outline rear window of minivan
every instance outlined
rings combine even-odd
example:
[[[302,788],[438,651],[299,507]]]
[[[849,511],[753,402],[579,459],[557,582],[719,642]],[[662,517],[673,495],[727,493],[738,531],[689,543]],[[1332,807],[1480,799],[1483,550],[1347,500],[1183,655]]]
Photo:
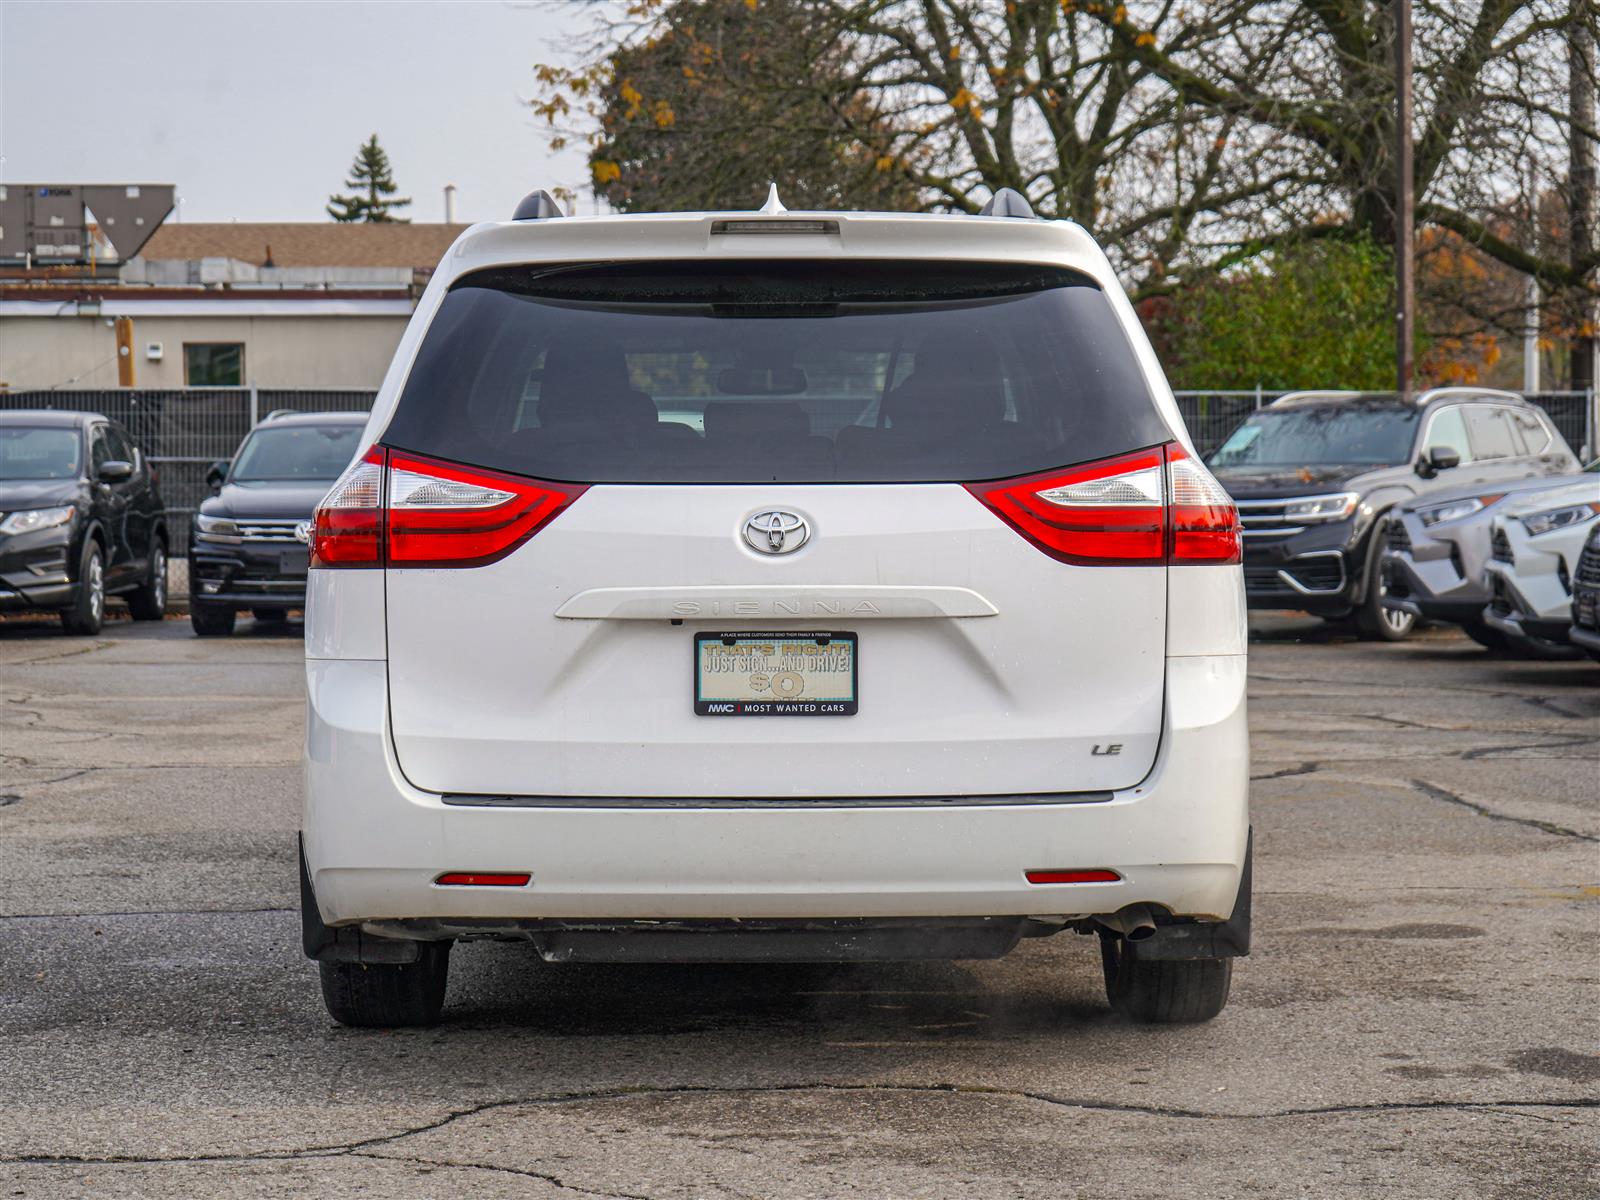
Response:
[[[549,480],[590,483],[959,482],[1020,476],[1156,444],[1170,438],[1108,297],[1087,277],[1059,268],[977,263],[722,260],[489,269],[466,276],[452,285],[423,340],[383,442],[393,447]]]

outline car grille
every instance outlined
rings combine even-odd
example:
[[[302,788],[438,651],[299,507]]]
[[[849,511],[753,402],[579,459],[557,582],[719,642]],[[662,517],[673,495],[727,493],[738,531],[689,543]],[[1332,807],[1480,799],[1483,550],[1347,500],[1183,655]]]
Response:
[[[1493,560],[1510,564],[1514,564],[1514,556],[1507,535],[1503,529],[1496,527],[1492,533],[1490,549]]]
[[[1578,561],[1575,579],[1576,583],[1600,587],[1600,530],[1588,539]]]
[[[237,523],[243,541],[254,542],[296,543],[295,527],[300,523],[298,519],[238,519]]]
[[[1236,501],[1244,536],[1257,541],[1284,538],[1303,531],[1304,526],[1290,526],[1285,523],[1285,508],[1295,497],[1276,500],[1248,500]]]
[[[1386,537],[1388,548],[1401,552],[1409,552],[1412,548],[1412,543],[1406,526],[1402,520],[1392,520],[1387,524]]]

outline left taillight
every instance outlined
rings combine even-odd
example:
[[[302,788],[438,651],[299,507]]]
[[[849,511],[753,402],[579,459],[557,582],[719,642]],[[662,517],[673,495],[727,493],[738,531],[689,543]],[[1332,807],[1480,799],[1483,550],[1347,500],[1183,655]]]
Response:
[[[317,510],[312,545],[312,565],[326,567],[465,567],[486,565],[505,557],[541,529],[585,490],[584,486],[550,483],[375,446],[362,460],[352,465],[333,487]]]
[[[335,568],[378,567],[382,565],[383,501],[385,451],[375,446],[361,459],[351,464],[335,483],[319,505],[314,515],[311,543],[311,563],[312,567]]]

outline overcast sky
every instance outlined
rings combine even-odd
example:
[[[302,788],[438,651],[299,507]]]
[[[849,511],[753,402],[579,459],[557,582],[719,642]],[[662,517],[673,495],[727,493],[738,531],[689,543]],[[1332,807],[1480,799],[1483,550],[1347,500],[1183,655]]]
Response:
[[[360,143],[377,131],[415,221],[442,221],[444,184],[457,184],[459,220],[503,219],[533,187],[587,183],[582,151],[551,155],[519,98],[534,94],[533,63],[570,61],[572,37],[587,27],[594,13],[584,0],[452,0],[448,2],[243,0],[211,2],[0,0],[0,183],[171,183],[177,185],[181,221],[325,221],[324,204],[341,183]]]

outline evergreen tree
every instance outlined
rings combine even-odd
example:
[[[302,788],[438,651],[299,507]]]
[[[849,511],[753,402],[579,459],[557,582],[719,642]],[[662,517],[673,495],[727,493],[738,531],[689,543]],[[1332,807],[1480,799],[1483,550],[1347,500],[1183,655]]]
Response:
[[[392,215],[392,210],[408,206],[412,201],[405,197],[394,198],[397,188],[392,176],[390,162],[375,133],[359,149],[345,184],[354,194],[332,194],[326,210],[335,222],[408,223],[408,219]]]

